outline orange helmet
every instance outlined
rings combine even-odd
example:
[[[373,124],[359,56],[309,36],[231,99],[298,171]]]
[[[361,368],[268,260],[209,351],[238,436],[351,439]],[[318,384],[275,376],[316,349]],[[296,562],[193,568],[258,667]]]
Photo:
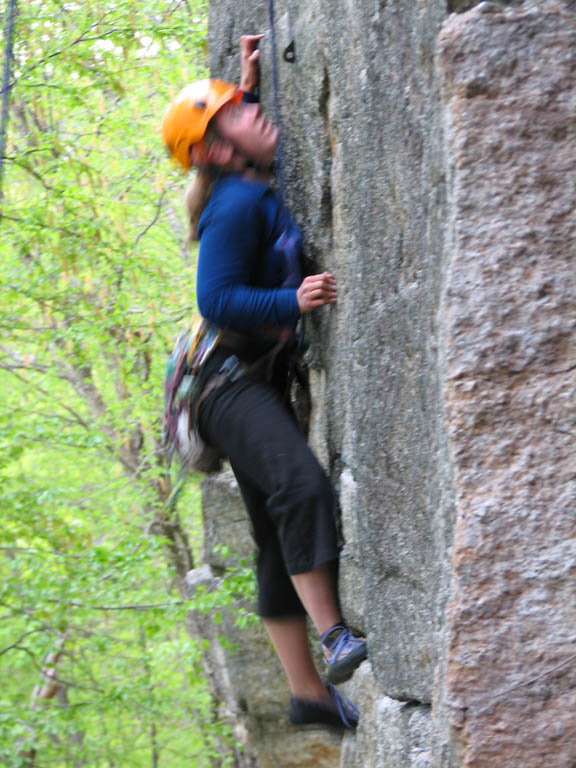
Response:
[[[231,101],[237,103],[241,101],[242,93],[235,85],[218,79],[207,79],[190,84],[183,89],[169,106],[163,118],[161,130],[164,141],[173,157],[186,171],[191,168],[190,148],[203,140],[209,122],[224,105]]]

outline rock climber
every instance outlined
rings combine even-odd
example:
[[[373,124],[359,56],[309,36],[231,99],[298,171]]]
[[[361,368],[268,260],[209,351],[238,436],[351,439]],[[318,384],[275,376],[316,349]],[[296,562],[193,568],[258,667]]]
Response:
[[[161,132],[173,158],[187,171],[196,167],[196,178],[186,196],[192,239],[198,239],[197,302],[202,317],[222,331],[219,343],[198,374],[205,387],[216,375],[225,381],[203,398],[196,414],[201,437],[229,460],[247,509],[257,550],[258,611],[284,669],[291,693],[289,719],[296,725],[316,723],[354,729],[360,720],[357,708],[333,686],[348,679],[367,655],[365,639],[352,635],[342,618],[337,585],[338,550],[332,486],[296,423],[286,392],[296,343],[296,327],[301,316],[337,301],[336,279],[328,271],[302,278],[300,262],[301,237],[289,213],[270,187],[271,169],[278,141],[278,129],[262,115],[258,101],[260,34],[241,37],[241,88],[214,78],[186,86],[167,109]],[[317,671],[308,640],[307,615],[316,627],[327,666],[327,683]]]

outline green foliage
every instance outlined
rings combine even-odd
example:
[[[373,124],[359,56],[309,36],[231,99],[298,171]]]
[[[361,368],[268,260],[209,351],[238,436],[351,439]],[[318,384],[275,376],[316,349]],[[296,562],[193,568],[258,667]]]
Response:
[[[106,1],[29,0],[18,5],[0,243],[0,390],[0,502],[3,512],[0,560],[0,764],[8,766],[159,766],[170,768],[226,764],[221,745],[230,735],[215,715],[201,667],[201,646],[194,645],[183,629],[186,606],[175,586],[192,561],[197,544],[188,540],[188,531],[198,531],[197,489],[187,489],[180,500],[184,520],[164,505],[174,479],[159,450],[164,364],[175,334],[194,309],[193,265],[184,248],[184,230],[179,208],[185,181],[167,160],[158,135],[161,116],[170,98],[184,83],[203,75],[207,1],[125,0]]]
[[[240,559],[236,563],[228,566],[223,577],[218,583],[216,589],[208,590],[203,586],[198,588],[189,604],[190,608],[203,614],[210,615],[213,621],[220,624],[222,611],[226,610],[234,619],[234,624],[243,629],[252,629],[259,625],[259,620],[252,607],[256,600],[256,579],[254,565],[251,561]],[[216,545],[215,552],[225,559],[233,558],[233,554],[229,547],[222,545]],[[220,637],[221,644],[231,649],[226,638]]]

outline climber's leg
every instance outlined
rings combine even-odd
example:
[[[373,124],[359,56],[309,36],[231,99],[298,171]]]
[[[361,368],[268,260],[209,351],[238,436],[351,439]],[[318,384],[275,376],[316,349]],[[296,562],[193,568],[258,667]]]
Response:
[[[332,685],[325,685],[320,678],[311,655],[307,634],[307,625],[304,616],[279,619],[264,619],[264,624],[273,643],[286,675],[292,695],[289,716],[291,722],[296,725],[322,724],[340,729],[345,728],[354,729],[358,726],[359,713],[356,707]]]
[[[291,579],[295,589],[304,607],[311,618],[319,634],[323,634],[335,626],[342,623],[342,616],[339,605],[337,590],[336,562],[328,562],[320,565],[314,569],[304,573],[292,574]]]
[[[291,693],[297,697],[309,699],[328,700],[329,696],[325,686],[317,672],[311,653],[308,638],[307,622],[305,616],[296,616],[275,619],[265,618],[263,622],[276,651],[286,675]]]
[[[227,456],[243,492],[259,549],[265,554],[270,530],[278,542],[281,560],[288,575],[312,572],[321,565],[338,559],[337,532],[333,514],[334,500],[331,484],[278,393],[271,387],[248,376],[244,376],[229,385],[215,391],[202,404],[199,410],[199,428],[204,439]],[[281,603],[260,605],[263,616],[287,615]],[[248,493],[257,498],[257,503],[251,503]],[[320,615],[321,624],[326,619]]]

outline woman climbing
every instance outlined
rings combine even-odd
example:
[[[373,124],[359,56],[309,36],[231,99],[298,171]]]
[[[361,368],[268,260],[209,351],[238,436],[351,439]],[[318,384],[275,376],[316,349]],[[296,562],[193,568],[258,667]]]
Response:
[[[202,316],[221,331],[220,342],[199,373],[203,394],[197,414],[199,432],[204,440],[229,460],[250,518],[257,551],[258,610],[286,674],[291,693],[290,719],[293,724],[321,723],[338,727],[356,728],[359,711],[333,685],[348,679],[367,654],[365,640],[353,636],[344,624],[338,600],[336,569],[338,554],[331,485],[296,424],[287,399],[287,385],[295,344],[295,329],[301,315],[336,301],[336,279],[326,272],[302,279],[300,269],[300,236],[289,215],[269,186],[270,170],[278,140],[278,129],[262,116],[255,92],[258,85],[258,45],[262,35],[241,37],[241,89],[219,80],[204,80],[186,87],[169,107],[162,123],[163,137],[173,157],[188,171],[193,165],[199,170],[187,197],[192,236],[200,240],[197,279],[197,301]],[[306,615],[310,617],[319,634],[328,671],[326,685],[317,672],[308,642]]]

